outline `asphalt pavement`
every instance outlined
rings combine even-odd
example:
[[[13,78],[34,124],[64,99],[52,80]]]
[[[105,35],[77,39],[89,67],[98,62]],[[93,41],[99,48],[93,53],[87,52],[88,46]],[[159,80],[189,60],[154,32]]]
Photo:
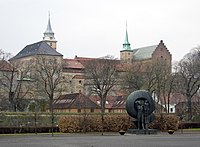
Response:
[[[53,138],[50,134],[26,134],[4,135],[0,135],[0,147],[199,147],[200,145],[200,133],[175,133],[171,135],[167,133],[159,133],[155,135],[141,135],[129,134],[121,135],[117,133],[104,133],[103,137],[101,134],[95,133],[88,133],[84,134],[54,134]]]

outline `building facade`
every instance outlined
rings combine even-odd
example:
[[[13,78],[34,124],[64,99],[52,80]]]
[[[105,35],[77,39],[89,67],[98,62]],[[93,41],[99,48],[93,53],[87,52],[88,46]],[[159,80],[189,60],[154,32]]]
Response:
[[[10,59],[10,63],[23,63],[23,66],[20,66],[20,68],[28,64],[35,64],[34,66],[38,66],[34,63],[34,59],[38,56],[44,56],[49,58],[47,59],[55,58],[58,60],[58,64],[60,64],[62,68],[62,78],[64,82],[65,80],[65,85],[61,92],[59,90],[59,94],[55,96],[55,100],[61,95],[71,94],[76,93],[82,93],[88,96],[90,92],[87,86],[87,81],[85,77],[85,71],[84,62],[90,62],[96,58],[86,58],[75,56],[75,59],[63,59],[63,55],[58,52],[56,46],[57,46],[57,42],[54,36],[54,32],[52,30],[50,20],[50,15],[49,17],[47,27],[42,41],[28,45],[17,54],[17,55]],[[169,51],[165,45],[162,40],[156,45],[139,48],[131,49],[131,45],[128,40],[128,32],[126,27],[125,40],[123,44],[123,48],[120,52],[120,61],[115,61],[119,63],[119,67],[123,67],[124,64],[131,64],[134,62],[144,62],[142,63],[156,61],[159,59],[166,61],[170,66],[172,58]],[[114,110],[112,111],[123,111],[122,108],[124,109],[124,99],[123,102],[116,99],[116,102],[112,102]],[[119,96],[114,92],[121,88],[118,84],[116,87],[114,87],[113,95]],[[28,72],[29,75],[35,72],[33,71]],[[33,94],[36,98],[38,96]],[[111,111],[112,107],[108,110]]]

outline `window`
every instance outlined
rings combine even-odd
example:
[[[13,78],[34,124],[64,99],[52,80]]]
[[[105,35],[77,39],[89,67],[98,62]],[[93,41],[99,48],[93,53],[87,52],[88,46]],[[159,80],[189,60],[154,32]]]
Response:
[[[173,108],[170,108],[170,112],[173,112]]]
[[[81,82],[83,81],[79,80],[79,84],[83,83]]]
[[[81,113],[81,109],[76,110],[79,112],[77,113]]]
[[[90,112],[93,113],[94,112],[94,108],[91,108]]]

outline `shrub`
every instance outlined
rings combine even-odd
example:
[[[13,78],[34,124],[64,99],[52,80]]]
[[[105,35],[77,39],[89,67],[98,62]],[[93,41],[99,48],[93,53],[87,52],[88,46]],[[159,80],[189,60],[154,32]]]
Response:
[[[161,115],[157,115],[156,114],[155,119],[152,124],[149,125],[150,129],[151,128],[157,129],[162,131],[173,130],[178,130],[179,123],[178,118],[178,117],[174,115],[162,114]]]
[[[59,123],[59,130],[62,132],[98,132],[102,131],[101,115],[99,114],[95,115],[81,115],[65,116],[60,118]],[[131,127],[131,122],[129,116],[126,114],[121,115],[111,114],[108,114],[104,115],[104,131],[111,132],[116,132],[122,129],[125,130],[126,130]]]

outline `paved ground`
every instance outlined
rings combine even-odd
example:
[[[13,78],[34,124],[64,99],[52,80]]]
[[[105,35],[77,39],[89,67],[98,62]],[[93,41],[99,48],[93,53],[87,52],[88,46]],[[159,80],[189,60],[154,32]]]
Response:
[[[182,133],[176,133],[172,135],[170,135],[166,133],[160,133],[156,135],[143,135],[127,134],[123,135],[115,134],[111,134],[105,133],[103,137],[99,134],[55,134],[53,138],[51,135],[43,135],[40,134],[36,135],[0,135],[0,147],[199,147],[200,145],[200,133],[186,133],[180,134]]]

